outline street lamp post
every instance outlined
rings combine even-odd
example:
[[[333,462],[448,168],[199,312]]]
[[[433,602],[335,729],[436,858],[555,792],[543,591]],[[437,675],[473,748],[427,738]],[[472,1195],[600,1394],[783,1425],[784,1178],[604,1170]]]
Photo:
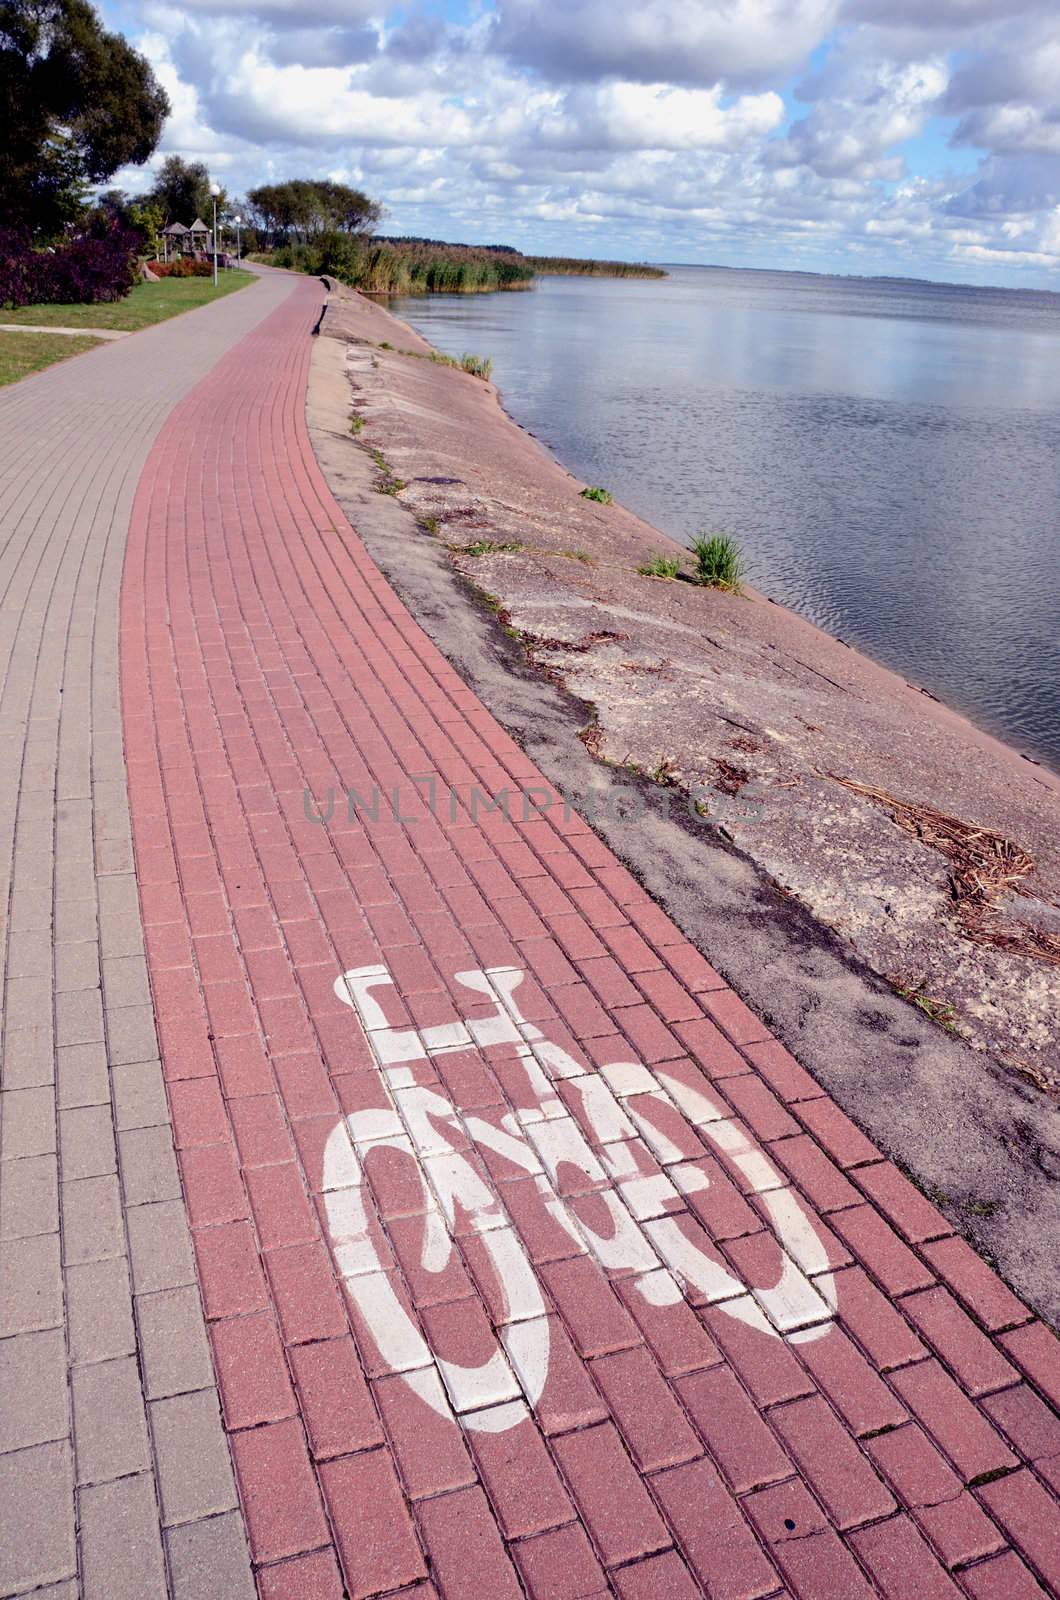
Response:
[[[213,277],[214,287],[218,288],[217,209],[217,200],[221,192],[218,184],[211,182],[209,191],[213,202],[213,231],[212,235],[213,255]]]
[[[241,260],[241,228],[243,220],[242,215],[237,215],[234,219],[237,235],[237,262]]]

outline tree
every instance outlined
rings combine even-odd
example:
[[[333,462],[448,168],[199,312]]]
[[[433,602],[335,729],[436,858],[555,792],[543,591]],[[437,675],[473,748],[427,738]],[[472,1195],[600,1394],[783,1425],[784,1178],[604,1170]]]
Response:
[[[188,226],[197,218],[211,226],[212,198],[210,192],[211,177],[206,166],[203,162],[187,162],[178,155],[171,155],[166,158],[158,172],[151,190],[139,199],[141,204],[153,204],[161,210],[167,225],[175,221]],[[217,200],[218,216],[223,216],[227,203],[227,198],[223,190]]]
[[[161,234],[164,226],[164,217],[161,207],[149,201],[142,202],[134,201],[128,207],[127,215],[130,226],[138,232],[148,253],[157,257],[161,254],[162,244]]]
[[[290,180],[282,184],[264,185],[248,191],[247,199],[262,227],[270,236],[305,242],[319,234],[333,232],[360,234],[372,232],[382,214],[381,206],[362,192],[348,186],[326,180]]]
[[[7,226],[28,228],[38,240],[50,239],[81,212],[89,187],[105,182],[120,166],[145,162],[156,146],[170,105],[147,60],[118,35],[107,32],[88,0],[0,0],[0,218]]]

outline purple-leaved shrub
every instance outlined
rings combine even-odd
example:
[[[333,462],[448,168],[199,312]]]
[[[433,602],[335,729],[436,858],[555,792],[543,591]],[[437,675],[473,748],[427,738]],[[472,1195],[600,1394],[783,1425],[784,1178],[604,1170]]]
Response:
[[[121,299],[136,282],[139,235],[117,223],[96,223],[89,231],[69,230],[61,241],[49,248],[34,248],[28,234],[20,230],[0,227],[0,308],[49,303],[62,304],[112,302]]]

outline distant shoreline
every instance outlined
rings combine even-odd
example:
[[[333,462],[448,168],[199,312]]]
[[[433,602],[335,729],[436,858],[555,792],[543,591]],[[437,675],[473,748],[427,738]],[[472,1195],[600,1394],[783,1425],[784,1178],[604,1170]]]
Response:
[[[965,280],[939,280],[914,276],[878,274],[834,273],[811,269],[788,267],[760,267],[740,264],[665,261],[656,264],[668,272],[674,270],[715,271],[821,279],[831,283],[883,284],[945,290],[966,290],[973,293],[1044,296],[1060,300],[1060,289],[1051,289],[1032,286],[1013,286],[970,283]]]

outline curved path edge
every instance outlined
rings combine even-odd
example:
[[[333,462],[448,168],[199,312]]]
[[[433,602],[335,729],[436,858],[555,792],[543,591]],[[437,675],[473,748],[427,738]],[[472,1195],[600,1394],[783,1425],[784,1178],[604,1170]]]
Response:
[[[39,1592],[53,1600],[252,1595],[245,1538],[224,1444],[160,1069],[133,864],[118,683],[118,600],[129,520],[142,467],[176,403],[292,292],[292,281],[278,277],[0,390],[0,915],[3,1009],[0,1150],[0,1596]],[[191,1489],[208,1460],[217,1464],[209,1497]]]

